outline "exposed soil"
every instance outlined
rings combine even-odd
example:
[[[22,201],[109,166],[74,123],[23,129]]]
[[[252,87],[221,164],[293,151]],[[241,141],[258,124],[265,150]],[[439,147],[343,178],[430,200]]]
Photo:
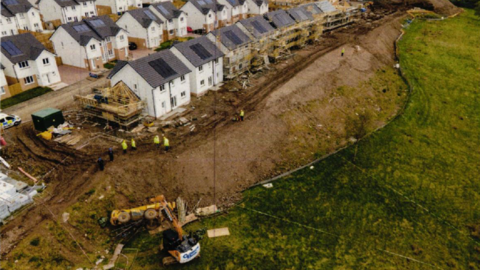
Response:
[[[48,183],[48,188],[35,205],[2,227],[1,249],[3,254],[8,254],[18,242],[36,230],[36,226],[46,219],[56,220],[66,208],[74,203],[86,192],[94,187],[107,183],[117,191],[116,207],[127,207],[143,203],[147,197],[164,193],[170,200],[182,195],[192,206],[202,197],[201,205],[216,204],[226,206],[240,199],[242,190],[250,185],[314,159],[316,155],[329,153],[348,143],[350,138],[357,136],[348,128],[352,121],[357,121],[360,115],[371,115],[367,129],[374,129],[395,115],[405,96],[405,92],[389,91],[388,85],[381,85],[382,91],[365,83],[378,72],[384,72],[394,64],[393,44],[398,35],[403,12],[388,12],[386,16],[380,16],[369,24],[360,23],[326,35],[319,43],[295,52],[294,57],[274,65],[262,74],[250,76],[247,89],[234,92],[223,90],[192,99],[191,108],[186,115],[196,127],[193,133],[188,127],[163,129],[173,148],[168,153],[155,149],[152,144],[153,134],[145,133],[137,138],[138,151],[120,155],[118,143],[97,138],[79,151],[52,141],[46,142],[37,137],[31,126],[26,124],[6,134],[10,145],[1,154],[15,167],[19,166]],[[106,165],[105,172],[98,171],[95,161],[100,156],[106,157],[106,149],[113,145],[117,152],[115,161]],[[242,107],[246,113],[246,119],[243,123],[230,121]],[[79,132],[94,134],[104,130],[100,127],[91,127],[86,123]],[[342,58],[339,51],[344,46],[347,54]],[[82,244],[88,251],[91,244],[83,240]],[[82,234],[71,227],[73,235]],[[77,124],[75,115],[68,119]],[[129,138],[132,134],[117,136]]]

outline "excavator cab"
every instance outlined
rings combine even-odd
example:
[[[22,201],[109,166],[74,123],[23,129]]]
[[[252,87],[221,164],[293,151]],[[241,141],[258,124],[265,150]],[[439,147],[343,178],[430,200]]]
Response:
[[[196,238],[191,236],[183,236],[183,239],[180,239],[177,231],[170,229],[163,232],[163,248],[171,254],[175,258],[177,262],[182,263],[180,264],[186,263],[196,258],[200,253],[200,246]],[[171,264],[164,261],[164,265],[167,264]]]

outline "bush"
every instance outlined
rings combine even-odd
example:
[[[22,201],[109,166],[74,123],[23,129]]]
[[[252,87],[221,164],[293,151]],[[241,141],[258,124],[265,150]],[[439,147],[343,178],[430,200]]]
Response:
[[[39,246],[40,242],[40,240],[38,236],[36,239],[35,237],[32,241],[31,239],[30,245],[35,246]]]
[[[0,104],[3,110],[4,109],[10,107],[23,102],[29,100],[47,93],[53,91],[51,88],[47,87],[38,87],[31,89],[6,99],[2,100],[1,99],[1,104]]]
[[[114,63],[108,62],[110,63],[105,63],[104,66],[104,68],[109,69],[114,69],[112,68],[116,65]]]

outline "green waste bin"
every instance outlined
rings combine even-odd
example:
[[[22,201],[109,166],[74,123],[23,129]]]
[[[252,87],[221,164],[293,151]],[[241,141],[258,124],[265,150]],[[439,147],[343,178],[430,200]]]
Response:
[[[52,126],[57,127],[65,122],[64,117],[62,111],[59,110],[54,108],[47,108],[36,112],[31,115],[34,125],[35,129],[42,132],[48,130],[48,128]]]

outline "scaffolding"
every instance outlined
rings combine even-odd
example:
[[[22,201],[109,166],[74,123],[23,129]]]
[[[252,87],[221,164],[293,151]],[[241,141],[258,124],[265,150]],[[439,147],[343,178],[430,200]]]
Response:
[[[75,95],[74,99],[84,110],[87,115],[102,119],[116,123],[120,126],[127,128],[133,124],[136,123],[142,119],[142,113],[145,107],[145,103],[132,91],[122,82],[120,82],[112,87],[99,89],[95,89],[93,94],[91,94],[84,96]]]

